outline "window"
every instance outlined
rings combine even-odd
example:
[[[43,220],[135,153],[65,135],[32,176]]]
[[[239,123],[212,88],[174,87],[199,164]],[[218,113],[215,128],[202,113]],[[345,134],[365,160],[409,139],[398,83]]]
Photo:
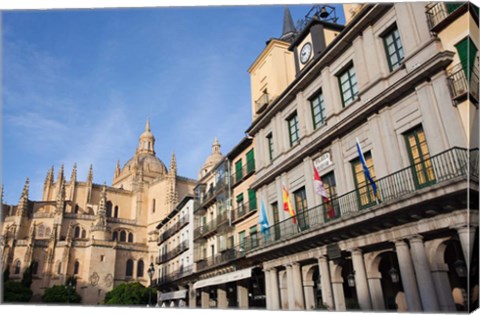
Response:
[[[39,225],[38,230],[38,236],[40,237],[44,237],[45,229],[44,225],[42,224],[43,225]]]
[[[111,201],[107,201],[106,206],[106,216],[108,217],[112,217],[112,203]]]
[[[32,266],[32,274],[36,275],[38,272],[38,265],[39,265],[37,261],[33,261]]]
[[[133,275],[133,260],[129,259],[128,261],[127,259],[126,268],[126,277],[132,277]]]
[[[358,90],[356,77],[353,65],[349,67],[343,72],[338,76],[343,106],[344,107],[348,106],[354,101],[358,94]]]
[[[250,232],[249,230],[251,242],[251,249],[255,248],[259,245],[258,240],[257,229],[257,225],[250,227]]]
[[[134,234],[130,233],[128,235],[128,241],[129,243],[133,243],[133,235]]]
[[[247,152],[246,156],[247,170],[247,174],[251,173],[251,172],[255,171],[255,165],[254,154],[254,150],[252,149],[248,152]]]
[[[391,71],[398,69],[401,65],[404,58],[404,54],[403,47],[401,41],[399,32],[396,26],[388,32],[383,38],[385,47],[390,70]]]
[[[57,269],[57,274],[61,274],[62,264],[61,262],[58,262]]]
[[[114,208],[114,218],[118,218],[119,208],[120,207],[116,206]]]
[[[155,213],[156,207],[156,199],[153,199],[152,202],[152,213]]]
[[[298,116],[296,112],[294,112],[294,114],[287,119],[289,134],[290,146],[292,146],[297,143],[298,143],[299,139],[299,131],[298,120]]]
[[[280,237],[280,227],[278,223],[279,223],[279,217],[278,204],[279,203],[275,202],[271,204],[271,205],[273,216],[274,230],[275,236],[275,240],[278,240]]]
[[[245,214],[244,199],[243,193],[240,193],[236,198],[237,207],[239,216]]]
[[[321,91],[311,99],[310,100],[312,114],[313,124],[314,129],[317,129],[320,125],[325,124],[325,111],[323,94]]]
[[[125,231],[121,231],[120,234],[120,242],[126,242],[126,233]]]
[[[80,236],[81,230],[79,226],[76,226],[74,230],[74,238],[79,238]]]
[[[143,260],[139,260],[137,266],[137,277],[143,277],[144,275],[144,264]]]
[[[113,232],[112,240],[115,241],[118,239],[118,232],[116,231]]]
[[[274,160],[273,159],[274,150],[273,145],[273,137],[272,133],[269,133],[266,138],[267,138],[268,147],[269,157],[270,161]]]
[[[417,188],[421,188],[429,185],[435,182],[435,176],[433,166],[430,157],[425,135],[422,127],[420,126],[405,134],[405,139],[410,161],[412,165],[412,170],[414,177],[415,184]]]
[[[297,218],[297,223],[301,231],[309,228],[308,223],[308,213],[306,212],[307,208],[306,192],[304,187],[303,187],[298,190],[294,192],[294,197],[296,214]]]
[[[15,264],[14,274],[20,274],[21,267],[21,263],[20,260],[17,260]]]
[[[105,257],[104,255],[100,255],[100,261],[103,262]]]
[[[243,251],[245,250],[245,239],[246,233],[245,231],[241,231],[240,233],[239,231],[239,238],[240,250]]]
[[[45,236],[48,237],[49,237],[51,233],[51,230],[48,226],[45,230]]]
[[[241,180],[243,176],[242,171],[242,160],[240,160],[235,163],[235,182],[237,182]]]
[[[335,199],[337,195],[336,184],[334,174],[335,173],[331,172],[320,177],[322,181],[325,189],[328,195],[328,202],[323,201],[324,218],[325,222],[332,219],[337,218],[340,216],[338,201]]]
[[[360,208],[364,208],[375,204],[376,200],[371,184],[367,180],[361,163],[359,158],[356,158],[352,163],[355,185],[357,189],[357,195],[359,200],[359,204]],[[375,181],[375,174],[373,166],[373,161],[370,151],[364,154],[366,165],[369,170],[371,178]]]
[[[77,275],[79,272],[79,261],[75,261],[74,268],[74,275]]]
[[[256,194],[255,190],[251,189],[248,190],[249,204],[249,211],[253,211],[257,209],[257,205]]]
[[[79,210],[79,208],[78,204],[76,204],[74,209],[74,213],[77,214],[78,214]]]
[[[82,228],[81,238],[84,239],[86,238],[86,230],[83,230]]]

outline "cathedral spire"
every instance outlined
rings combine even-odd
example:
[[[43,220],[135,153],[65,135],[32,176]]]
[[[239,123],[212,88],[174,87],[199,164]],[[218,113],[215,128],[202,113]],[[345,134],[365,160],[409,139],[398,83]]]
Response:
[[[92,232],[97,231],[105,231],[109,230],[107,226],[107,219],[106,221],[107,213],[107,202],[106,183],[104,182],[101,193],[98,208],[98,210],[95,217],[95,223],[92,225],[91,230]],[[101,236],[101,239],[105,239],[105,235],[98,234],[96,235]]]
[[[93,181],[93,166],[94,165],[90,164],[89,172],[87,178],[87,182],[91,184]]]
[[[78,164],[74,163],[71,175],[71,182],[73,185],[76,181],[77,177],[77,165]]]
[[[155,143],[155,138],[151,132],[149,119],[147,118],[146,124],[145,127],[145,131],[140,135],[139,140],[139,144],[137,149],[137,153],[140,154],[148,154],[155,155],[154,145]]]
[[[284,11],[283,26],[283,30],[280,39],[289,42],[293,42],[293,40],[297,32],[296,28],[295,28],[291,14],[289,9],[286,5]]]
[[[169,170],[169,174],[173,175],[171,176],[175,176],[177,175],[177,171],[176,158],[174,151],[172,154]]]
[[[150,132],[151,131],[150,128],[150,123],[149,118],[147,118],[146,123],[145,130],[146,132]]]

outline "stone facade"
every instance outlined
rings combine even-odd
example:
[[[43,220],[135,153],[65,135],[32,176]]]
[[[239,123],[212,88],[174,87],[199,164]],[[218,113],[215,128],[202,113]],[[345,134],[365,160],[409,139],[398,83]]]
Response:
[[[34,280],[32,286],[34,293],[34,301],[38,301],[45,288],[55,285],[63,285],[69,276],[77,277],[77,291],[82,297],[82,303],[91,305],[103,302],[104,294],[122,282],[137,281],[148,286],[149,282],[147,271],[149,264],[154,263],[159,251],[157,242],[158,234],[156,227],[178,203],[178,199],[192,193],[195,181],[177,175],[176,160],[173,154],[169,169],[155,156],[154,140],[148,121],[144,132],[140,137],[138,147],[133,158],[128,161],[122,169],[117,165],[112,186],[93,183],[93,170],[91,166],[87,181],[78,181],[75,166],[69,181],[65,180],[63,165],[54,181],[53,168],[49,170],[45,181],[42,201],[29,201],[28,194],[29,187],[28,178],[18,205],[3,205],[2,228],[3,243],[2,250],[3,266],[10,268],[10,278],[19,280],[27,267],[34,262]]]

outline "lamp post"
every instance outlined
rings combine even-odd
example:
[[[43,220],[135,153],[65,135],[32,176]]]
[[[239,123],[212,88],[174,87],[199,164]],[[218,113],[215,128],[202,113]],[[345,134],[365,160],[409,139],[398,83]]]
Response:
[[[151,296],[152,280],[155,271],[153,263],[153,261],[150,265],[149,270],[148,268],[148,273],[150,281],[149,292],[149,299],[148,308],[151,304]]]

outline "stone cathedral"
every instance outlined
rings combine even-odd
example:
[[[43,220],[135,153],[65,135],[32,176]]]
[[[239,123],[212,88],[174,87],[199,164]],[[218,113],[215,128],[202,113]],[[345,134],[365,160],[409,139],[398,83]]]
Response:
[[[28,177],[17,206],[2,204],[2,266],[8,266],[11,280],[20,280],[26,268],[31,265],[33,269],[33,278],[32,289],[34,293],[33,301],[39,301],[44,289],[56,285],[63,285],[69,276],[75,276],[77,280],[76,290],[82,297],[82,304],[96,304],[102,302],[106,293],[122,282],[137,281],[149,286],[148,268],[158,254],[156,225],[172,210],[181,198],[192,193],[195,181],[178,175],[174,153],[168,169],[155,153],[155,138],[150,129],[150,124],[147,120],[144,132],[140,135],[138,146],[133,157],[121,167],[119,161],[116,166],[112,186],[94,183],[94,173],[91,165],[86,181],[79,181],[75,164],[69,180],[65,178],[63,165],[55,178],[53,166],[48,172],[44,184],[42,201],[29,200],[29,182]]]

